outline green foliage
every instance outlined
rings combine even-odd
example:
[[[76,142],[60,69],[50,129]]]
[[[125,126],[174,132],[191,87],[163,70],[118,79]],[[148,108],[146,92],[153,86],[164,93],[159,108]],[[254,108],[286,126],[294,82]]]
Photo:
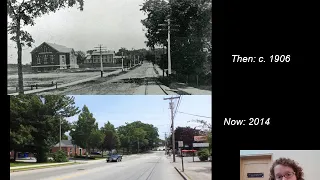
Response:
[[[70,125],[68,121],[63,118],[73,116],[79,112],[77,107],[74,106],[74,98],[68,96],[44,95],[46,96],[24,95],[19,95],[17,96],[10,96],[10,115],[10,148],[13,150],[18,150],[32,152],[36,152],[37,156],[37,162],[43,162],[47,161],[47,154],[52,146],[59,142],[59,125],[61,119],[61,131],[63,134],[69,130],[70,130]]]
[[[204,161],[208,160],[209,156],[209,152],[208,149],[203,149],[198,152],[198,156],[200,160],[200,161]]]
[[[54,153],[53,154],[53,160],[56,162],[67,162],[69,161],[67,155],[63,150],[60,150]]]
[[[85,104],[80,114],[77,121],[75,123],[74,121],[73,127],[74,131],[71,131],[70,134],[74,142],[77,146],[84,147],[88,150],[90,149],[89,145],[89,141],[94,131],[94,130],[98,130],[98,125],[96,122],[95,118],[94,118],[92,113],[91,113],[86,105]]]
[[[91,157],[81,156],[75,156],[75,158],[80,159],[89,159],[94,160],[95,158],[96,157],[90,156]]]

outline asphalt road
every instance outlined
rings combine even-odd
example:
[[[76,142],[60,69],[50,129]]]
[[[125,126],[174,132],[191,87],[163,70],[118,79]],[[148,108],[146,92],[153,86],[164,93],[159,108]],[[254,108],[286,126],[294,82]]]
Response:
[[[108,179],[127,180],[161,180],[165,179],[172,180],[182,180],[182,178],[170,163],[170,162],[165,156],[163,151],[158,151],[150,153],[141,155],[133,156],[124,156],[122,162],[107,163],[103,160],[92,161],[91,163],[53,168],[26,171],[22,172],[14,172],[10,174],[10,179],[13,180],[104,180]]]
[[[153,63],[145,62],[140,66],[135,68],[136,69],[131,70],[126,73],[117,76],[111,77],[105,77],[89,82],[67,87],[68,88],[51,91],[38,93],[37,95],[51,94],[56,95],[82,95],[87,94],[94,95],[117,94],[129,95],[138,94],[145,94],[164,95],[164,93],[154,81],[152,78],[157,78],[159,75],[155,71],[152,64]],[[145,90],[146,81],[148,81],[148,85],[149,89]]]

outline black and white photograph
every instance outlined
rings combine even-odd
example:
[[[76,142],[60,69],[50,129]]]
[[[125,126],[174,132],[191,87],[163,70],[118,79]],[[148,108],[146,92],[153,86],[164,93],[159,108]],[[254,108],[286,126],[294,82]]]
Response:
[[[88,1],[80,0],[7,0],[8,64],[7,91],[9,95],[27,94],[40,95],[186,95],[211,95],[212,87],[211,79],[212,47],[212,0],[172,0],[168,1],[160,0],[92,0]]]

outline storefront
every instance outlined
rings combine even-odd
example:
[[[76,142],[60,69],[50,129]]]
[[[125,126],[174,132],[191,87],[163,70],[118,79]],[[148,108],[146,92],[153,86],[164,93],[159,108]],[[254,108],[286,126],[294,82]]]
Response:
[[[269,174],[270,168],[274,160],[275,160],[281,157],[289,158],[294,160],[299,163],[299,164],[303,169],[304,174],[305,174],[304,178],[310,180],[319,180],[319,176],[317,171],[319,171],[320,163],[320,150],[307,150],[309,151],[301,150],[240,150],[240,180],[269,180]]]

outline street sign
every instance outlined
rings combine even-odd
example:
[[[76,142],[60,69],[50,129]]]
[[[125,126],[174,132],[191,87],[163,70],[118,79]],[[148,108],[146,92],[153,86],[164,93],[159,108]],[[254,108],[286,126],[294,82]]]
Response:
[[[183,141],[178,141],[178,147],[183,147]]]
[[[193,147],[209,147],[209,143],[193,143]]]
[[[207,139],[207,137],[205,136],[194,136],[194,141],[198,142],[202,141],[206,141]]]

